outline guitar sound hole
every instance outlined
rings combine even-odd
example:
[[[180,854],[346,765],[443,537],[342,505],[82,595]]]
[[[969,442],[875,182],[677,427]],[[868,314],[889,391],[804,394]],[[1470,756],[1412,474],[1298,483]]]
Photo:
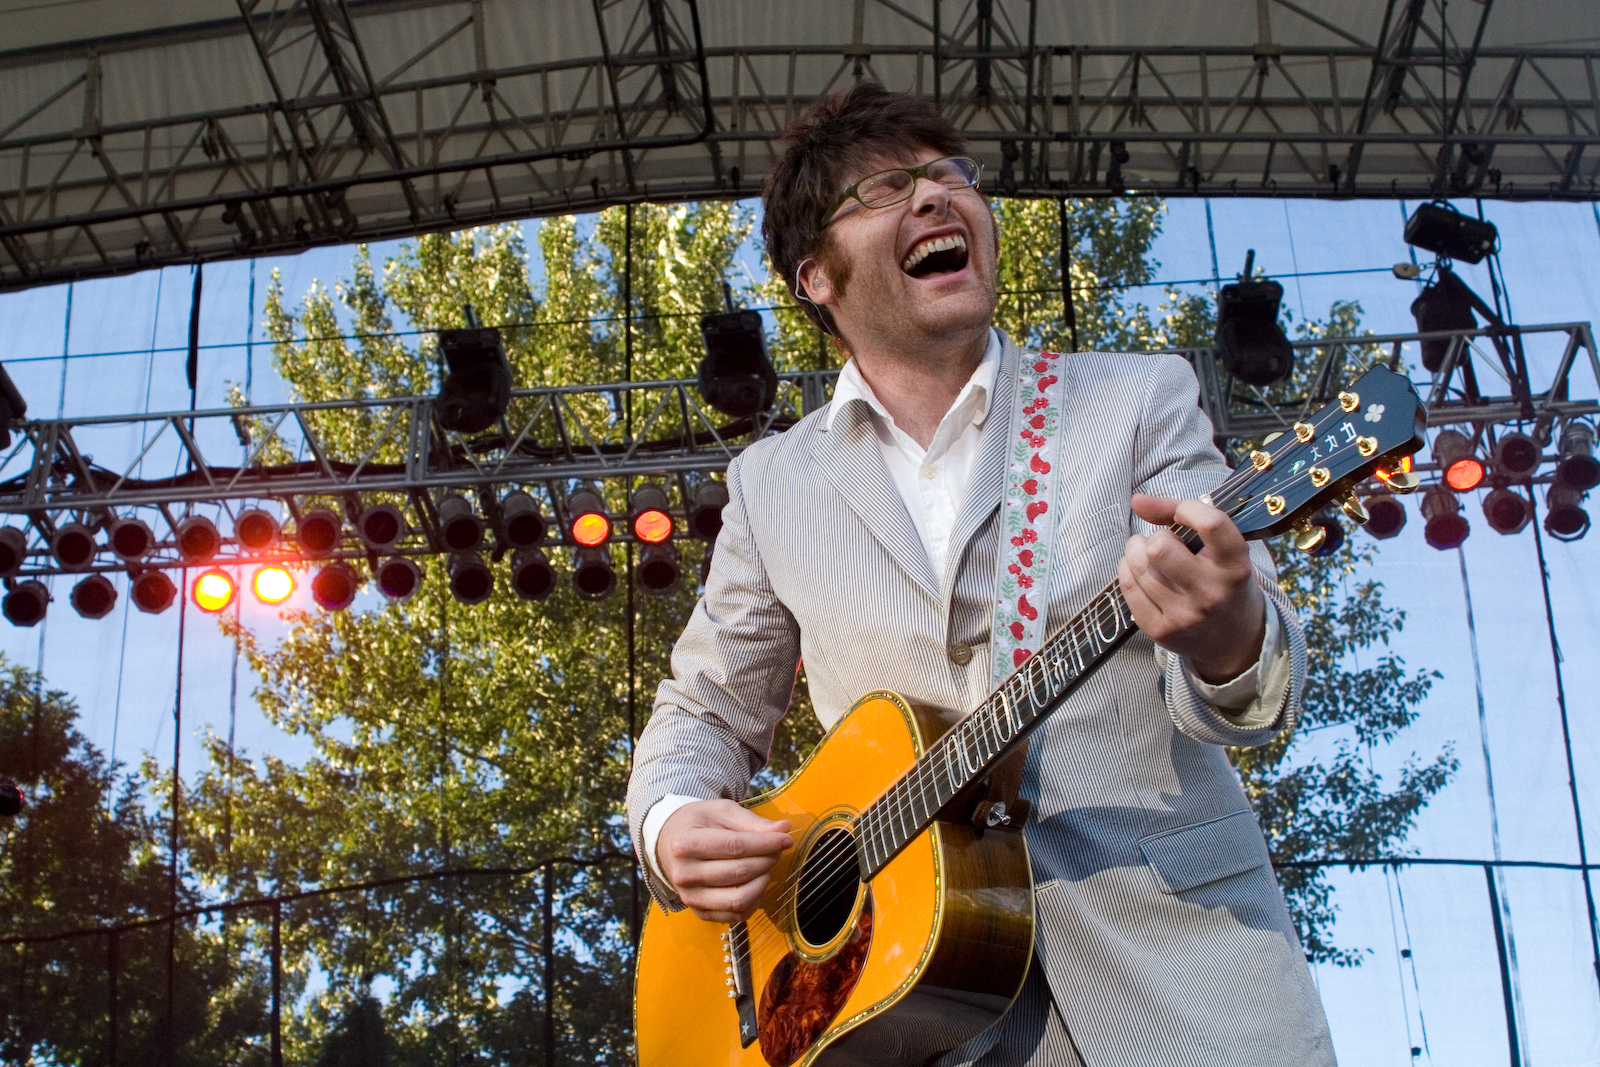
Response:
[[[796,922],[802,938],[811,946],[826,945],[842,930],[849,919],[859,890],[859,871],[852,837],[846,829],[836,828],[825,832],[812,847],[802,867],[796,899]]]

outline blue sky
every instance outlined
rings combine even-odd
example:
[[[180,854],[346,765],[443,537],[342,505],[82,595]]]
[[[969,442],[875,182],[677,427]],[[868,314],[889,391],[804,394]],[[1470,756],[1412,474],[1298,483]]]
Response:
[[[1502,854],[1509,859],[1576,861],[1577,849],[1533,531],[1503,538],[1487,528],[1475,496],[1464,503],[1473,532],[1460,554],[1427,548],[1414,502],[1403,534],[1384,544],[1372,573],[1408,619],[1395,647],[1410,665],[1443,673],[1413,729],[1370,755],[1376,769],[1391,774],[1414,754],[1424,760],[1450,744],[1462,764],[1453,784],[1426,809],[1409,843],[1418,856],[1482,859],[1493,855],[1478,707],[1463,599],[1463,560],[1474,604]],[[1359,969],[1316,968],[1341,1057],[1348,1064],[1495,1064],[1507,1061],[1506,1028],[1484,878],[1479,868],[1410,868],[1395,875],[1379,870],[1336,874],[1339,942],[1371,950]],[[37,417],[182,409],[189,404],[184,372],[191,276],[184,268],[79,284],[73,288],[70,336],[65,337],[67,289],[55,287],[0,296],[5,364]],[[1416,286],[1381,272],[1288,278],[1285,274],[1387,267],[1410,257],[1401,239],[1402,209],[1397,203],[1241,200],[1213,201],[1216,256],[1226,280],[1254,247],[1257,267],[1285,281],[1285,305],[1298,318],[1324,316],[1332,300],[1359,300],[1365,325],[1379,333],[1410,331]],[[67,584],[58,582],[48,624],[35,631],[0,625],[0,653],[31,667],[42,661],[49,682],[78,700],[84,732],[100,747],[133,764],[147,751],[170,766],[178,610],[154,617],[118,609],[98,623],[81,620],[66,605]],[[1525,1063],[1556,1067],[1600,1064],[1600,1007],[1580,881],[1570,872],[1516,871],[1504,878],[1518,955]],[[1512,320],[1524,325],[1600,320],[1600,225],[1590,205],[1489,203],[1485,212],[1499,226]],[[1554,620],[1561,647],[1578,783],[1593,856],[1600,822],[1600,608],[1592,595],[1599,534],[1569,545],[1545,538]],[[233,261],[206,267],[201,334],[201,352],[199,405],[221,406],[228,383],[247,379],[250,263]],[[200,766],[199,729],[227,730],[233,691],[232,647],[210,620],[190,611],[185,660],[183,766]],[[260,336],[259,311],[272,269],[280,269],[289,299],[348,273],[351,249],[332,248],[255,264],[254,397],[265,402],[285,397]],[[1171,201],[1155,253],[1159,279],[1208,278],[1212,258],[1202,201]],[[240,671],[236,739],[245,750],[295,756],[304,749],[262,720],[250,697],[255,679]],[[274,612],[245,599],[245,623],[274,632]],[[1529,348],[1536,383],[1555,357],[1548,344]],[[1329,752],[1339,739],[1330,731],[1304,738],[1308,753]],[[1574,397],[1594,397],[1600,387],[1582,368],[1574,377]],[[1461,266],[1462,278],[1488,297],[1484,268]],[[115,350],[132,354],[66,360],[63,344],[73,356]],[[393,244],[373,247],[375,260],[393,252]]]

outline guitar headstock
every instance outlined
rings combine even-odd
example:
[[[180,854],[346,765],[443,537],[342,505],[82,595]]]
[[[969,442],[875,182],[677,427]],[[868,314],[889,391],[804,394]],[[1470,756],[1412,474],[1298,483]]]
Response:
[[[1354,503],[1354,487],[1377,471],[1397,493],[1415,489],[1415,476],[1399,473],[1402,459],[1418,451],[1424,445],[1425,410],[1410,380],[1381,366],[1371,369],[1340,393],[1337,399],[1272,442],[1252,452],[1247,461],[1210,495],[1215,506],[1227,512],[1247,539],[1275,536],[1294,527],[1330,501],[1346,502],[1346,512],[1360,513],[1360,503]]]

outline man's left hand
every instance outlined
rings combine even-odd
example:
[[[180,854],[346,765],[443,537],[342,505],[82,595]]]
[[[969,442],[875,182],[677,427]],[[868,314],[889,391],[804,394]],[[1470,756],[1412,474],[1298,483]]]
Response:
[[[1217,685],[1238,676],[1258,660],[1265,629],[1266,600],[1258,584],[1246,541],[1228,516],[1219,509],[1196,500],[1179,501],[1136,493],[1131,499],[1133,514],[1159,528],[1151,534],[1130,537],[1117,571],[1122,592],[1140,629],[1169,652],[1186,657],[1200,679]],[[1197,531],[1205,546],[1195,554],[1166,527],[1176,522]]]

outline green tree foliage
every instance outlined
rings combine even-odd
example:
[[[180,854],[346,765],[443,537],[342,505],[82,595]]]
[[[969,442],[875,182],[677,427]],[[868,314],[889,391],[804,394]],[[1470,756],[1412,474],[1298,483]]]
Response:
[[[46,937],[71,931],[136,923],[167,914],[171,905],[166,820],[151,812],[139,778],[118,772],[76,729],[77,710],[63,692],[45,689],[38,675],[0,659],[0,779],[20,785],[27,799],[21,815],[0,822],[0,938]],[[109,967],[116,965],[116,1022],[119,1062],[158,1063],[169,1046],[177,1055],[170,1063],[263,1063],[262,1031],[266,1001],[259,965],[233,952],[225,928],[186,921],[172,934],[173,1002],[168,1012],[169,927],[157,925],[123,931],[115,940],[99,935],[0,946],[0,1034],[6,1063],[102,1063],[106,1058],[112,1019]],[[192,889],[179,885],[178,906],[194,904]]]

